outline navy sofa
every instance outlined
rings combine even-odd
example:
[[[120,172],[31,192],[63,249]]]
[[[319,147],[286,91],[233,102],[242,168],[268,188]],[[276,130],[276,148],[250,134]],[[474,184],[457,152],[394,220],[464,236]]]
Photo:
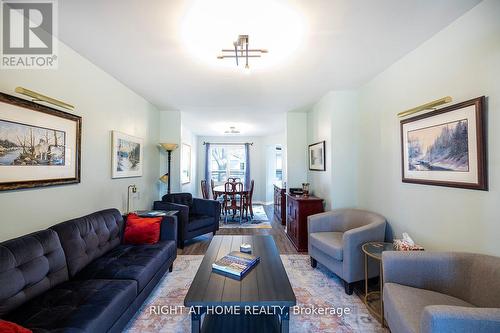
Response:
[[[155,201],[153,208],[156,210],[165,210],[169,211],[174,210],[179,211],[178,216],[178,247],[182,249],[185,241],[210,232],[214,235],[219,229],[219,223],[221,211],[221,203],[215,200],[195,198],[189,193],[175,193],[173,194],[167,194],[162,197],[162,201]]]
[[[132,245],[122,244],[125,221],[117,209],[108,209],[52,226],[51,228],[0,243],[0,318],[17,323],[36,332],[120,332],[134,315],[168,269],[172,269],[173,262],[176,257],[176,242],[177,226],[176,217],[165,217],[162,222],[160,242],[152,245]]]

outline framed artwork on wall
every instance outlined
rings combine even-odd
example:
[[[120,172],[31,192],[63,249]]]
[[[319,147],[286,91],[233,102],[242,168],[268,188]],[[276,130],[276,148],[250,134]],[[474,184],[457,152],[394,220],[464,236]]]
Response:
[[[117,178],[138,177],[142,176],[143,160],[143,139],[116,131],[112,131],[112,178]]]
[[[181,182],[183,185],[191,182],[191,146],[188,144],[182,143],[181,152]]]
[[[308,154],[309,158],[309,170],[316,171],[325,171],[326,169],[325,158],[325,141],[320,142],[309,145],[309,150]]]
[[[486,139],[485,135],[484,112],[485,98],[483,96],[410,118],[401,121],[402,169],[402,181],[406,183],[412,183],[443,186],[481,190],[487,190]]]
[[[76,183],[80,183],[81,117],[6,94],[0,93],[0,190],[10,190]]]

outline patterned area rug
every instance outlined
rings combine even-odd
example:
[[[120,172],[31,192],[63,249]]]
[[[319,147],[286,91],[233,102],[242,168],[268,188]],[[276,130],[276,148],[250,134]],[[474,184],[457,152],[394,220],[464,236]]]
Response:
[[[309,264],[309,257],[304,255],[280,255],[285,267],[297,299],[297,314],[291,314],[290,325],[290,333],[309,333],[388,332],[380,326],[376,319],[372,317],[360,299],[354,295],[346,295],[340,280],[319,263],[317,269],[312,269]],[[125,330],[130,333],[157,332],[173,333],[190,332],[191,326],[188,310],[182,307],[184,298],[202,260],[203,255],[181,255],[176,258],[173,272],[166,275]],[[345,312],[342,316],[334,315],[316,315],[308,313],[311,308],[350,308],[350,313]]]
[[[262,205],[253,205],[254,218],[248,221],[244,219],[240,222],[239,217],[229,218],[226,222],[223,215],[221,218],[220,223],[220,228],[250,228],[267,229],[271,229],[272,227],[268,217]]]

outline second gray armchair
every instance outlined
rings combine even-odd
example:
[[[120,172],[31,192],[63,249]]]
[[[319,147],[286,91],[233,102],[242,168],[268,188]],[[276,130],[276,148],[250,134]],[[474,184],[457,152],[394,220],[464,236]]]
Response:
[[[364,257],[361,247],[364,243],[372,241],[384,241],[385,236],[386,222],[385,218],[378,214],[368,211],[357,209],[338,209],[327,212],[314,215],[308,217],[308,251],[311,258],[311,266],[315,268],[318,261],[338,276],[344,281],[346,294],[352,294],[352,283],[357,281],[364,280]],[[369,277],[373,277],[379,274],[376,266],[370,266]]]

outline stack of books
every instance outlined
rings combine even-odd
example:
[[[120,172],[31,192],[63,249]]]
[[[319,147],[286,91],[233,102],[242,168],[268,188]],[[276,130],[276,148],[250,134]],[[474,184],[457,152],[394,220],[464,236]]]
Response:
[[[260,257],[255,256],[250,254],[243,253],[238,251],[234,251],[214,262],[212,265],[213,270],[226,276],[232,277],[240,279],[253,267],[260,261]]]

